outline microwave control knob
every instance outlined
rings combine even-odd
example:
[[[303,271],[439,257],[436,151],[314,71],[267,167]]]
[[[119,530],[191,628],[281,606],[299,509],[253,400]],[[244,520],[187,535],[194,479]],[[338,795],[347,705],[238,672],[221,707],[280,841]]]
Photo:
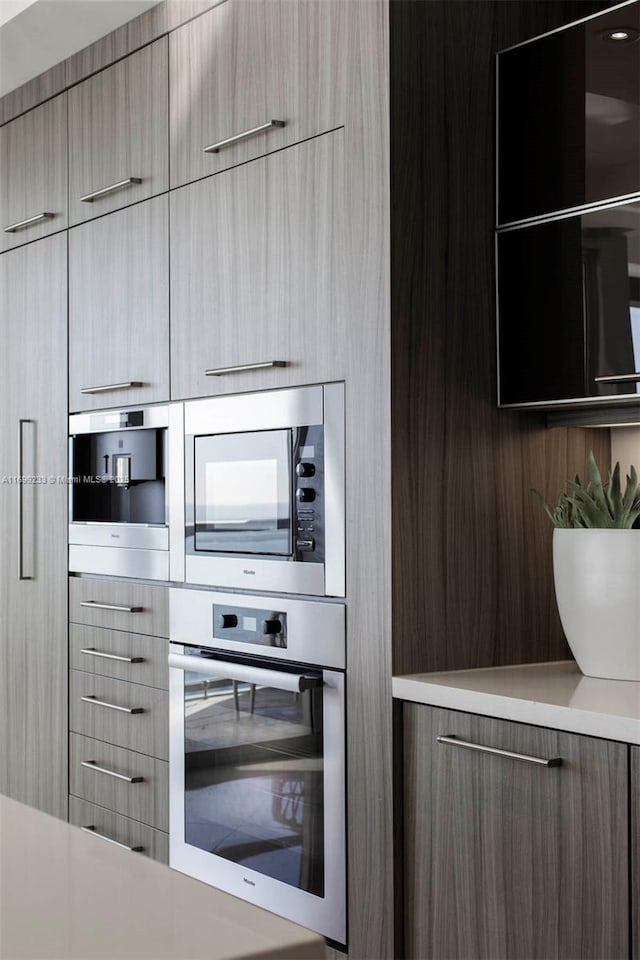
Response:
[[[223,629],[236,627],[238,624],[238,619],[237,615],[233,614],[221,614],[218,618],[218,626]]]
[[[276,635],[282,633],[282,622],[278,619],[265,619],[262,624],[263,635]]]
[[[299,502],[303,503],[308,502],[312,502],[315,500],[316,494],[314,489],[310,487],[304,487],[296,489],[296,497]]]
[[[299,462],[296,466],[296,473],[298,477],[305,478],[309,478],[314,476],[316,471],[315,465],[313,463],[303,462]]]

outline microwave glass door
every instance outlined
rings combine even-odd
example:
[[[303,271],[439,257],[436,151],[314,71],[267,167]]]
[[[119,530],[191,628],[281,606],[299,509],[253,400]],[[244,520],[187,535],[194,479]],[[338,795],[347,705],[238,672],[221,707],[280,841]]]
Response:
[[[231,554],[235,553],[290,556],[292,552],[292,519],[291,430],[286,430],[195,436],[195,526],[194,547],[196,552]]]
[[[185,843],[319,897],[325,896],[324,833],[323,687],[319,686],[297,693],[271,686],[261,676],[261,682],[253,683],[207,677],[198,670],[198,662],[208,662],[207,651],[184,648],[193,654],[194,670],[184,672],[184,757],[185,761],[184,824]]]

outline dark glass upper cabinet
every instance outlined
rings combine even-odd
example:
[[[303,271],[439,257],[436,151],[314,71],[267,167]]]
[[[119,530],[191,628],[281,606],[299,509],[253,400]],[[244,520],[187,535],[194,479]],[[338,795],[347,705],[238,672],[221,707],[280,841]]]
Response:
[[[640,192],[640,2],[636,1],[498,54],[498,224],[511,223],[609,199],[622,198]]]
[[[500,232],[497,239],[500,361],[500,405],[520,405],[536,403],[549,407],[557,403],[610,397],[636,397],[640,392],[640,200],[604,209]]]

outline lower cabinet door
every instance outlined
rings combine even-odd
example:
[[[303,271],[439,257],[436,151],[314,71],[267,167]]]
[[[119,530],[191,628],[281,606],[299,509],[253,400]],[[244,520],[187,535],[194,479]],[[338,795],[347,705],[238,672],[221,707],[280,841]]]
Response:
[[[417,705],[404,706],[405,957],[414,958],[493,960],[557,960],[561,958],[618,960],[629,956],[629,902],[627,745]],[[463,744],[492,748],[495,752],[473,749]],[[548,765],[538,761],[559,760],[561,765]]]
[[[131,819],[112,812],[92,803],[70,796],[69,801],[69,822],[93,834],[97,844],[110,842],[130,851],[134,854],[143,854],[168,865],[169,846],[167,834]]]

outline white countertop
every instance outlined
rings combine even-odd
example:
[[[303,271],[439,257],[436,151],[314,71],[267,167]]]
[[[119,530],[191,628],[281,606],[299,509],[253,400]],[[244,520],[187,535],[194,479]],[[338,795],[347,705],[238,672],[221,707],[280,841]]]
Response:
[[[552,728],[640,745],[640,682],[605,680],[585,677],[573,661],[555,662],[448,672],[407,675],[393,677],[393,696],[399,699]]]
[[[325,941],[315,933],[181,874],[145,857],[120,850],[67,824],[0,795],[0,957],[4,960],[82,958],[181,960],[312,960],[325,957]]]

